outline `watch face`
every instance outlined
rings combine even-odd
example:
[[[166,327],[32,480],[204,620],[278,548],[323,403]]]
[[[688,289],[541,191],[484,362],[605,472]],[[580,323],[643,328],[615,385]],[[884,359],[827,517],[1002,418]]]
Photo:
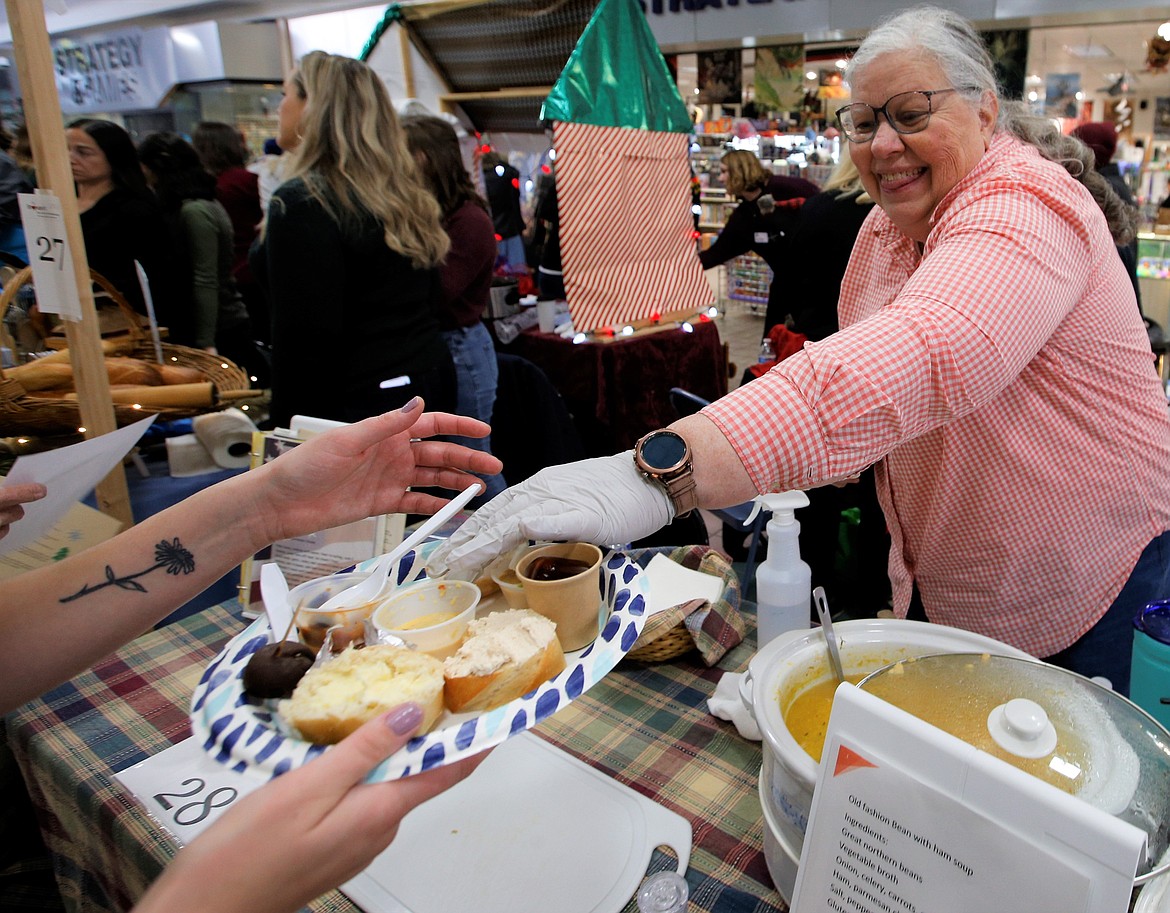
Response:
[[[672,432],[653,435],[643,442],[641,453],[644,462],[651,467],[658,470],[668,470],[679,465],[686,453],[686,445],[684,440],[678,435]]]

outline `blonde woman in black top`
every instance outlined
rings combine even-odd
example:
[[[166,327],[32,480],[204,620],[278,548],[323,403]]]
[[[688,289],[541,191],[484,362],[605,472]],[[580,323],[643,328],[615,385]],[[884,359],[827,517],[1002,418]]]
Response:
[[[381,78],[363,62],[340,56],[312,51],[286,81],[280,110],[282,147],[286,136],[296,137],[285,181],[272,196],[262,237],[251,257],[254,274],[267,291],[272,317],[272,421],[285,425],[295,412],[350,422],[400,405],[417,394],[442,412],[455,408],[455,375],[451,357],[441,335],[437,306],[439,283],[437,268],[450,248],[437,202],[420,177]]]

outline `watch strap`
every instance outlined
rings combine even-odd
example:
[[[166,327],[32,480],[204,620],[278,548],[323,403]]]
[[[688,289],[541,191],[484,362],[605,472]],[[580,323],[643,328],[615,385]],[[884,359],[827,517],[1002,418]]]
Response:
[[[674,506],[676,518],[681,517],[698,507],[698,501],[697,488],[692,468],[689,463],[687,467],[680,473],[671,478],[659,478]]]

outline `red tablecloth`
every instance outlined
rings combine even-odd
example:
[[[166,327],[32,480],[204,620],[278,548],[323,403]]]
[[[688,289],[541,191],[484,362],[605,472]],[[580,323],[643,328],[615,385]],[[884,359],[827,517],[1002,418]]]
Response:
[[[675,328],[604,342],[575,344],[554,334],[526,331],[500,350],[521,356],[538,365],[560,392],[573,416],[588,456],[605,455],[632,447],[641,435],[671,423],[678,418],[668,399],[670,387],[681,387],[712,401],[727,392],[728,382],[725,351],[715,324],[711,322],[695,323],[691,334]]]

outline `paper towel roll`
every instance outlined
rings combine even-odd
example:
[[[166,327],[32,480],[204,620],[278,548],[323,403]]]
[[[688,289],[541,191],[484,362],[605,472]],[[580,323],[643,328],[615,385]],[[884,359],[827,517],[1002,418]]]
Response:
[[[222,468],[245,468],[249,466],[253,432],[259,429],[244,412],[234,407],[219,412],[200,415],[193,420],[193,432],[210,454],[214,462]]]
[[[165,442],[170,476],[174,478],[182,478],[222,471],[220,467],[213,461],[208,451],[193,433],[165,438]]]

